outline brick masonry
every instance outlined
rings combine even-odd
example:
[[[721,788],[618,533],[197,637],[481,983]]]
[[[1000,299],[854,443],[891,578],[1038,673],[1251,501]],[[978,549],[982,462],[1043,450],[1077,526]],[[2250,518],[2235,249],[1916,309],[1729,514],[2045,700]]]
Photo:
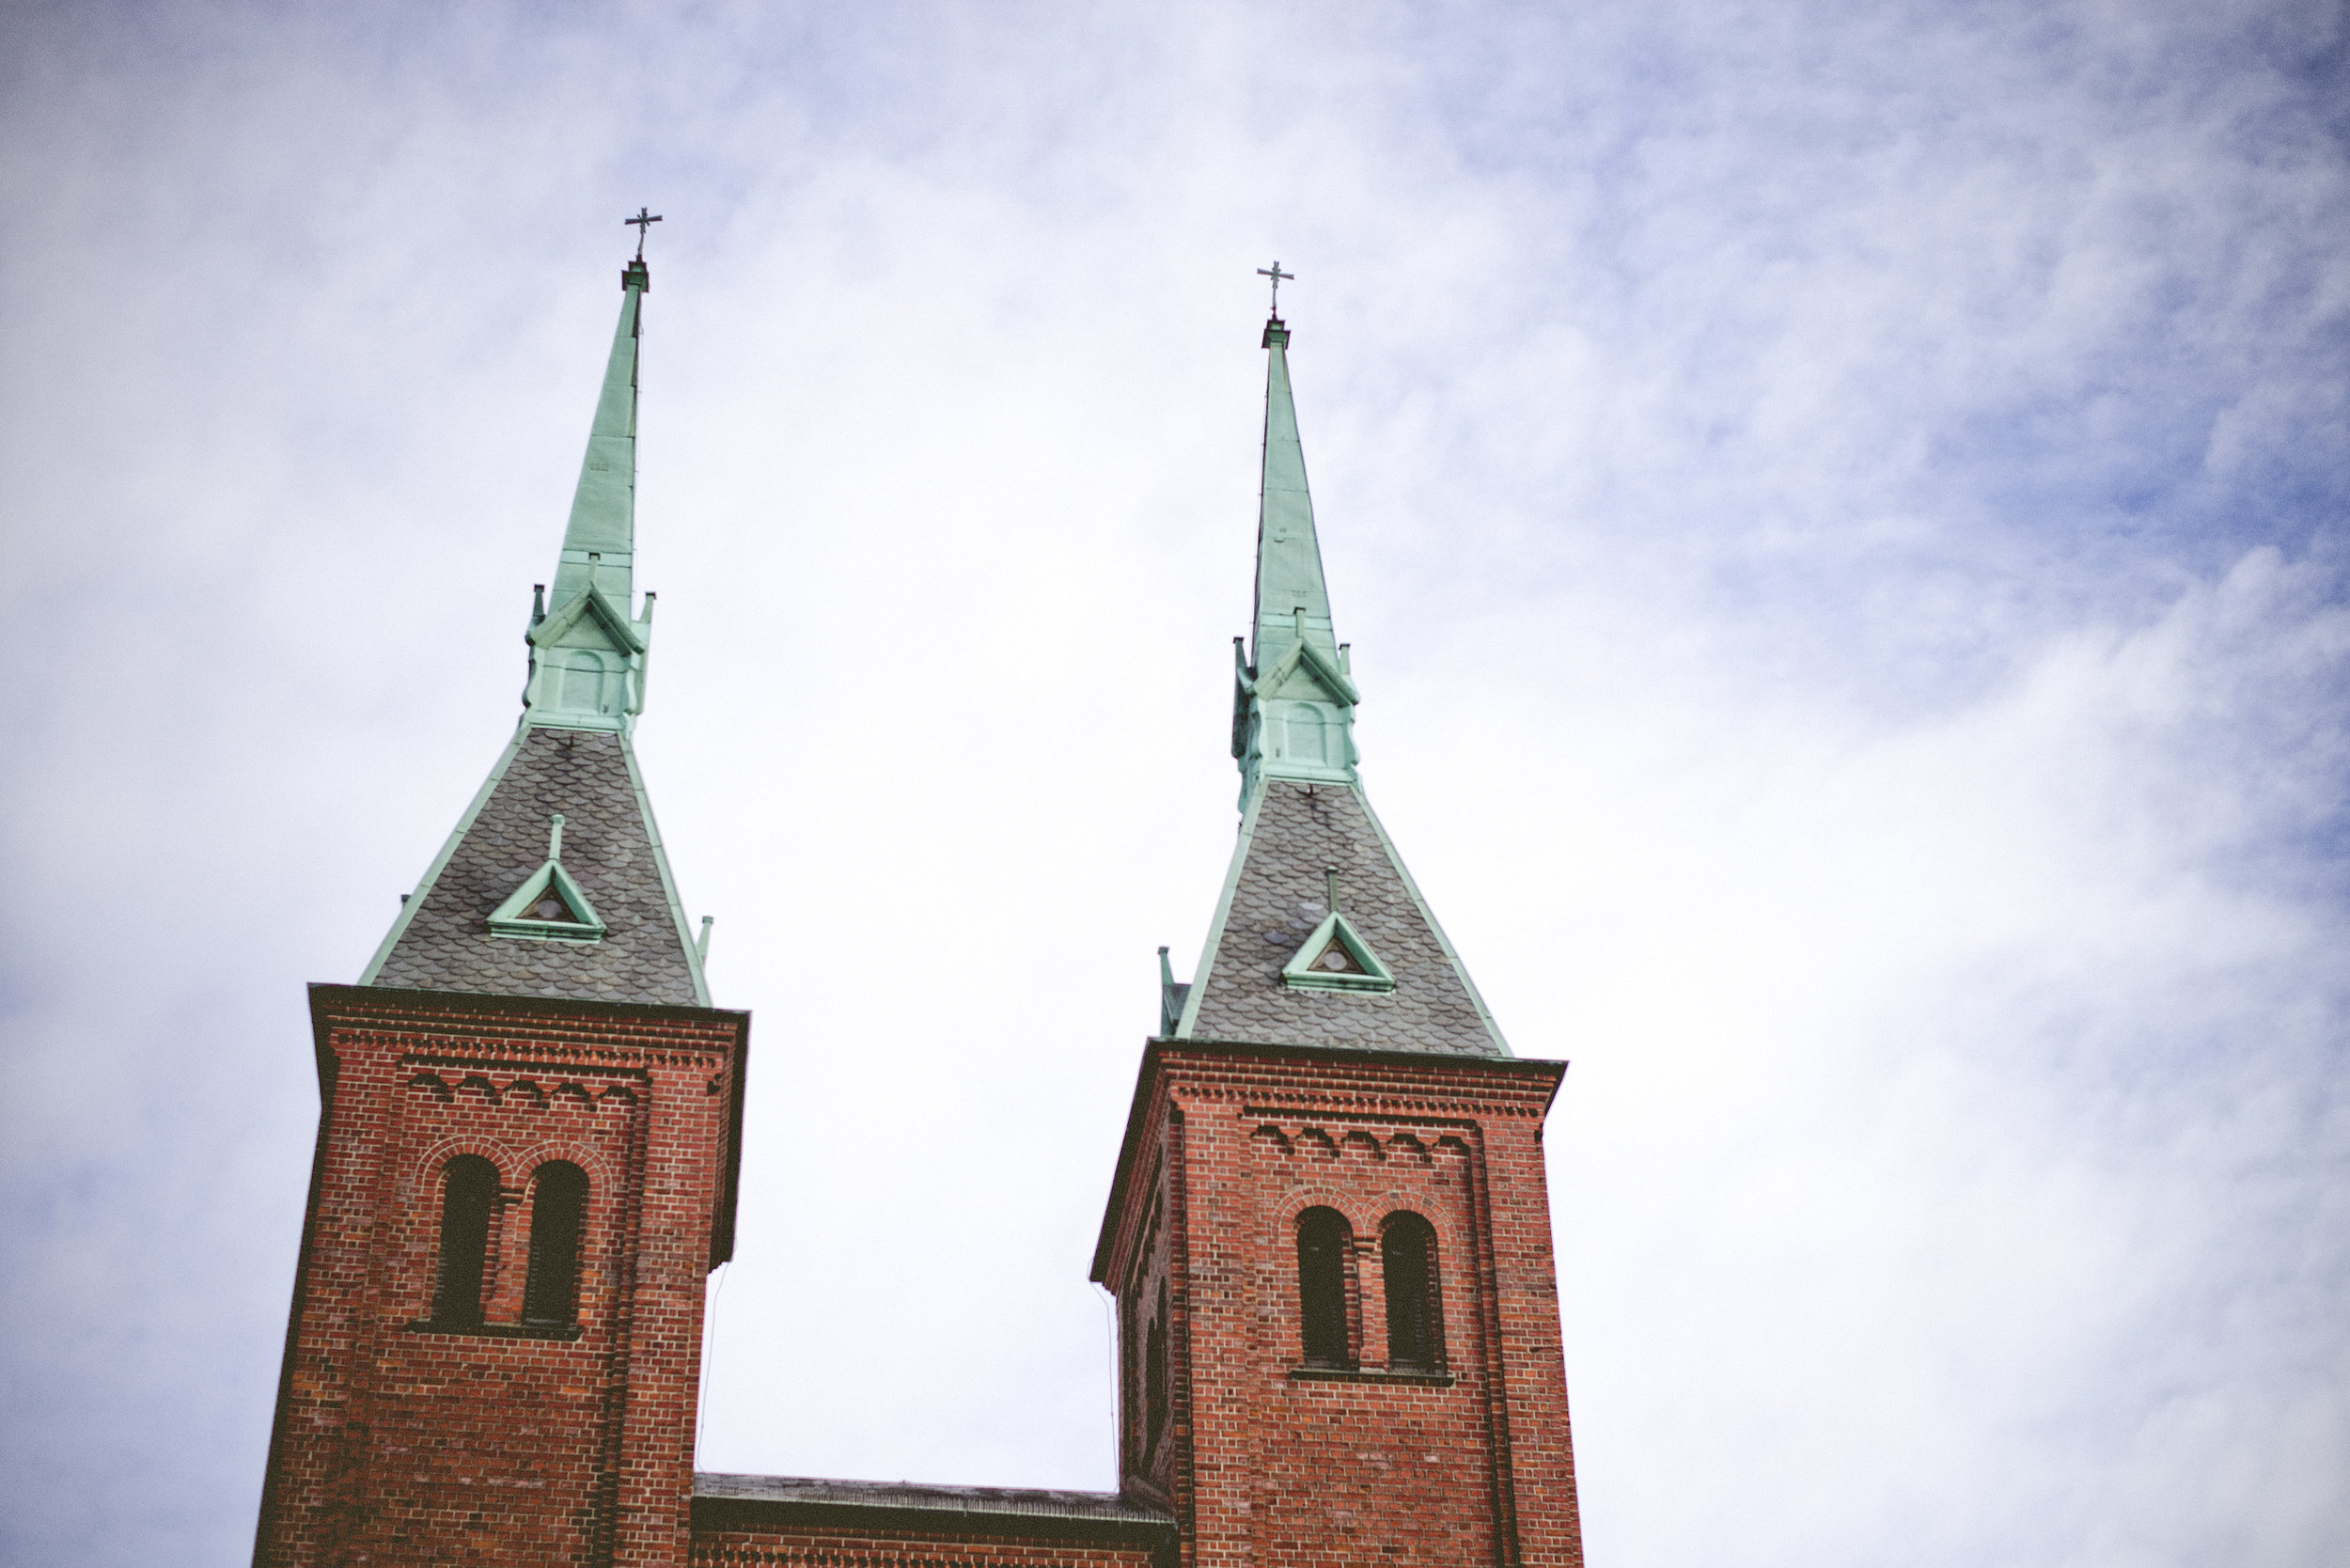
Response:
[[[748,1015],[717,1010],[317,985],[310,993],[323,1108],[255,1560],[262,1564],[682,1564],[686,1561],[705,1274],[730,1251]],[[519,1325],[534,1169],[559,1158],[588,1173],[576,1335]],[[487,1157],[497,1169],[501,1198],[492,1220],[482,1329],[456,1333],[431,1325],[444,1170],[461,1153]]]
[[[705,1273],[730,1251],[748,1016],[715,1010],[318,985],[311,996],[324,1109],[257,1554],[260,1564],[661,1564],[676,1568],[887,1568],[1465,1563],[1579,1568],[1582,1560],[1540,1138],[1563,1063],[1340,1048],[1157,1040],[1147,1048],[1094,1267],[1119,1298],[1122,1454],[1119,1494],[1019,1492],[697,1475],[692,1468]],[[534,1169],[556,1158],[589,1173],[577,1333],[571,1338],[519,1324]],[[488,1158],[499,1172],[480,1329],[457,1333],[431,1324],[443,1169],[461,1153]],[[1436,1238],[1437,1366],[1387,1367],[1380,1230],[1399,1211],[1422,1216]],[[1338,1210],[1355,1238],[1345,1281],[1351,1367],[1304,1366],[1295,1226],[1308,1207]]]
[[[1371,1562],[1579,1566],[1582,1560],[1541,1142],[1543,1121],[1564,1063],[1155,1041],[1147,1052],[1094,1271],[1118,1294],[1123,1333],[1122,1467],[1129,1491],[1172,1509],[1184,1563],[1287,1566]],[[1378,1237],[1383,1221],[1402,1210],[1424,1216],[1436,1232],[1441,1367],[1434,1374],[1388,1369]],[[1300,1325],[1296,1219],[1312,1206],[1338,1209],[1355,1237],[1346,1303],[1355,1370],[1307,1369]],[[1149,1358],[1160,1345],[1167,1410],[1152,1441]]]

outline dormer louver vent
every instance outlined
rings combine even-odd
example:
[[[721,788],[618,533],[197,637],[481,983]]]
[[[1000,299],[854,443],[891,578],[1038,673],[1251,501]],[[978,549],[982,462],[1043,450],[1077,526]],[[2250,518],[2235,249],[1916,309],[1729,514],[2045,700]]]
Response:
[[[1334,911],[1322,921],[1281,971],[1283,985],[1295,989],[1386,993],[1396,989],[1394,977],[1343,915]]]
[[[549,857],[488,917],[489,930],[500,936],[582,942],[598,941],[607,930],[583,891],[561,865],[560,855],[563,818],[558,814],[551,819]]]

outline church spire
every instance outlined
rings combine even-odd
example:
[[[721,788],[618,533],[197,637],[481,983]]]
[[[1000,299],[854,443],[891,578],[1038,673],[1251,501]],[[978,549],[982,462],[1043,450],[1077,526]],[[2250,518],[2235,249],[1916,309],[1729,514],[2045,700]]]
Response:
[[[1262,777],[1334,782],[1354,782],[1355,755],[1351,735],[1353,709],[1359,698],[1349,674],[1349,650],[1337,642],[1297,426],[1286,354],[1291,332],[1277,315],[1266,322],[1261,345],[1269,353],[1253,629],[1246,658],[1237,655],[1233,750],[1244,776],[1243,802]]]
[[[1245,652],[1237,637],[1232,750],[1243,774],[1239,839],[1193,982],[1179,984],[1163,957],[1161,1033],[1164,1038],[1507,1057],[1509,1047],[1363,792],[1351,729],[1358,693],[1351,678],[1348,646],[1336,641],[1286,361],[1291,332],[1276,313],[1261,339],[1269,357],[1253,629]]]
[[[653,594],[632,619],[636,408],[642,302],[650,276],[641,258],[622,270],[623,299],[550,595],[538,590],[526,636],[531,661],[522,720],[481,788],[363,974],[361,984],[710,1006],[700,950],[688,925],[633,748],[634,717],[641,711]]]
[[[633,572],[638,368],[642,299],[649,289],[649,271],[640,259],[623,268],[622,303],[550,595],[534,604],[527,641],[531,649],[531,673],[525,695],[526,723],[568,729],[628,729],[642,708],[653,596],[647,594],[641,618],[634,617]]]

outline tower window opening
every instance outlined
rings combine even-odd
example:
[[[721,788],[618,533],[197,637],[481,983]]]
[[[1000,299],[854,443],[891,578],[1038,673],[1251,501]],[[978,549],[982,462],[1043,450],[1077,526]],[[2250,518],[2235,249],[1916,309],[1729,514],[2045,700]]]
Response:
[[[1434,1233],[1428,1220],[1415,1213],[1400,1212],[1389,1216],[1382,1231],[1383,1280],[1387,1310],[1388,1366],[1391,1371],[1431,1372],[1442,1371],[1442,1354]]]
[[[483,1318],[483,1291],[490,1225],[498,1196],[498,1174],[493,1163],[481,1156],[465,1154],[449,1159],[444,1170],[439,1254],[431,1318],[435,1324],[460,1327],[479,1326]]]
[[[1298,1270],[1304,1363],[1308,1368],[1351,1370],[1355,1364],[1350,1346],[1346,1282],[1346,1259],[1353,1241],[1351,1228],[1342,1215],[1327,1207],[1315,1207],[1300,1215],[1297,1227]]]
[[[570,1327],[576,1324],[580,1246],[588,1190],[588,1178],[580,1167],[556,1160],[539,1167],[534,1176],[528,1265],[523,1310],[523,1323],[536,1326]]]

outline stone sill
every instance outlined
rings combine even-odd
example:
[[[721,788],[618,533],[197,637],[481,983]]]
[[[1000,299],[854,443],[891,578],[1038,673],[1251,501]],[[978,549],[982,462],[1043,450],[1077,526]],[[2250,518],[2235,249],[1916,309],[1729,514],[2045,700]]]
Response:
[[[495,1325],[492,1324],[467,1325],[447,1324],[428,1320],[421,1320],[404,1325],[404,1332],[461,1337],[523,1339],[567,1341],[579,1340],[584,1331],[583,1325]]]
[[[1458,1381],[1449,1373],[1353,1369],[1295,1368],[1287,1374],[1292,1382],[1324,1382],[1403,1385],[1434,1388],[1450,1388]]]

